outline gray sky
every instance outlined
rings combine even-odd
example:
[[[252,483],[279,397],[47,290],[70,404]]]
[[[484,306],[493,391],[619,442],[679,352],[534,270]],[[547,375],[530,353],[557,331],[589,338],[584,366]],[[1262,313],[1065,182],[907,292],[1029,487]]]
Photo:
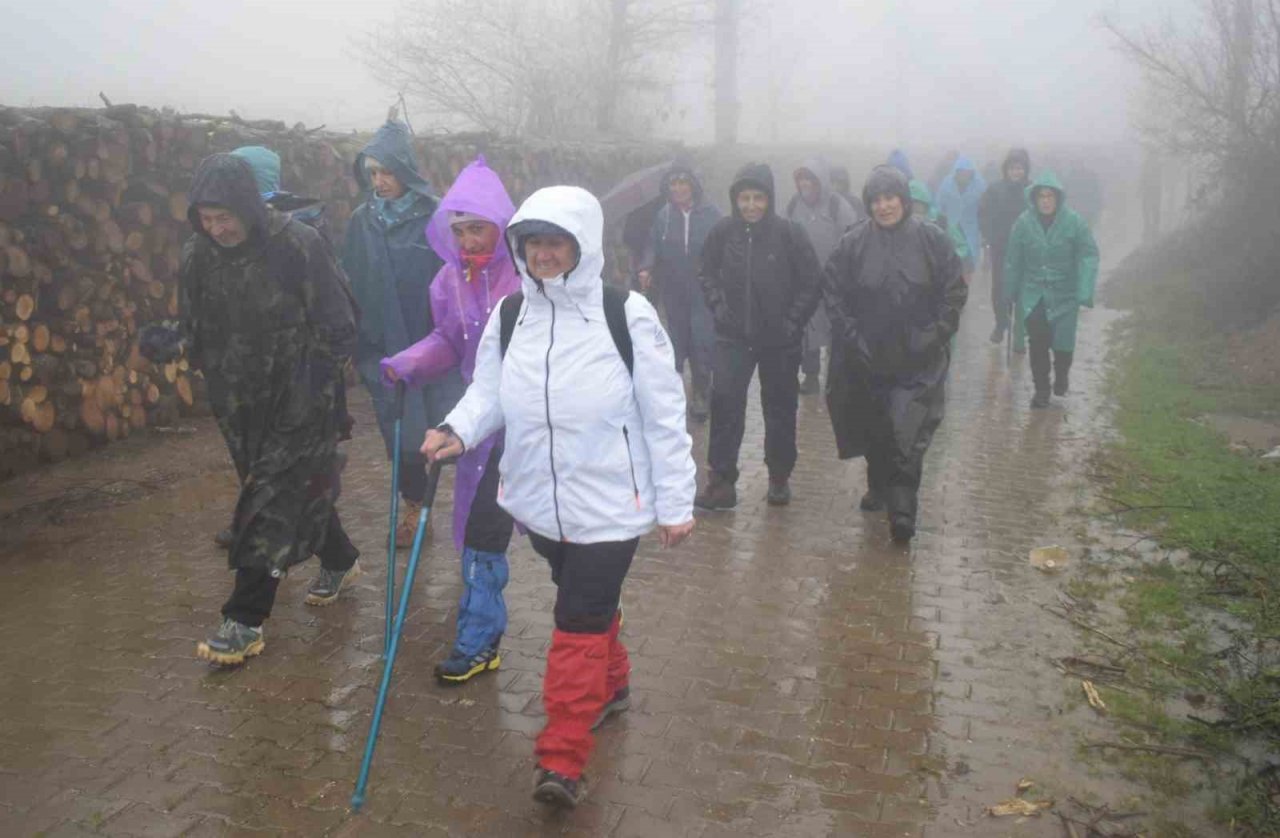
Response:
[[[745,34],[741,67],[744,105],[741,132],[743,140],[802,139],[951,144],[1006,137],[1020,141],[1122,139],[1131,134],[1129,114],[1135,76],[1095,21],[1103,10],[1130,24],[1156,20],[1158,10],[1187,5],[1187,0],[868,0],[795,0],[777,3],[774,14],[756,21]],[[99,89],[113,100],[219,114],[235,108],[242,116],[329,125],[334,129],[369,128],[381,122],[394,95],[367,74],[349,38],[390,18],[399,0],[5,0],[22,6],[0,33],[0,102],[12,105],[97,105]],[[678,98],[685,107],[684,119],[667,131],[693,141],[708,139],[710,90],[697,80],[708,66],[705,57],[690,56]]]

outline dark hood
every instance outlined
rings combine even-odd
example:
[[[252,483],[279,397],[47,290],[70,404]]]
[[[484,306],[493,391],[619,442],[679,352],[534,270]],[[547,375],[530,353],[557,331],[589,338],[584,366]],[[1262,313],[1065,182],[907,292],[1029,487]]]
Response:
[[[684,175],[691,180],[693,187],[693,206],[702,205],[704,196],[703,187],[700,180],[690,165],[681,161],[677,161],[663,174],[661,189],[662,198],[670,202],[669,183],[678,175]]]
[[[408,129],[402,122],[389,121],[377,131],[373,138],[355,158],[354,171],[356,179],[363,191],[371,191],[371,183],[364,169],[365,157],[372,157],[390,170],[408,189],[431,198],[430,186],[418,171]]]
[[[214,205],[226,208],[238,216],[246,225],[251,235],[265,236],[269,231],[268,210],[261,197],[253,171],[247,161],[228,153],[218,153],[205,158],[196,169],[189,195],[188,220],[194,232],[212,241],[203,228],[198,215],[198,207],[202,205]]]
[[[874,197],[881,194],[890,194],[897,195],[901,198],[905,212],[902,219],[906,220],[911,217],[912,197],[909,181],[903,172],[895,166],[889,165],[881,165],[874,168],[868,177],[863,189],[862,199],[870,214]]]
[[[765,192],[769,201],[769,206],[766,212],[766,218],[774,215],[776,210],[776,197],[773,174],[770,167],[763,163],[749,163],[741,168],[737,173],[730,188],[730,203],[732,208],[733,216],[740,219],[740,215],[737,207],[737,197],[739,192],[745,188],[757,188]]]
[[[1004,160],[1001,167],[1001,175],[1007,179],[1007,170],[1010,165],[1015,162],[1020,162],[1026,170],[1028,182],[1031,176],[1031,166],[1029,153],[1026,149],[1018,148],[1014,148],[1009,151]]]
[[[831,192],[830,175],[830,166],[822,157],[815,157],[807,160],[793,172],[793,180],[801,171],[806,171],[813,175],[820,187],[819,201],[824,200]]]

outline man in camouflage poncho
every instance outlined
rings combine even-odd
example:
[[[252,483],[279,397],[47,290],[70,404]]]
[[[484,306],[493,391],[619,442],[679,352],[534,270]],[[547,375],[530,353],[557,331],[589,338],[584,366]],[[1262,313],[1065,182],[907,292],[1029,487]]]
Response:
[[[330,247],[315,230],[264,205],[248,164],[228,153],[206,157],[196,172],[190,194],[189,220],[195,233],[185,246],[181,273],[182,343],[208,383],[209,401],[241,479],[229,563],[235,574],[234,590],[222,610],[224,621],[215,635],[198,645],[197,656],[223,665],[236,664],[264,650],[262,623],[270,613],[279,581],[290,567],[317,553],[323,566],[306,599],[309,604],[329,604],[355,572],[358,553],[344,532],[334,508],[338,422],[335,399],[342,370],[355,345],[356,325],[352,298]],[[154,335],[143,337],[153,359],[165,356]]]

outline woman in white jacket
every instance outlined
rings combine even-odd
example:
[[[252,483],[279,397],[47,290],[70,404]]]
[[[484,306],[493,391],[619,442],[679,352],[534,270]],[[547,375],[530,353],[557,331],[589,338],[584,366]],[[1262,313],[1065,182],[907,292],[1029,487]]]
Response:
[[[523,298],[504,354],[500,313],[490,318],[480,344],[473,382],[440,429],[428,432],[422,451],[433,461],[455,456],[505,426],[506,444],[500,465],[499,503],[529,532],[534,549],[548,560],[557,590],[555,626],[543,685],[547,724],[536,739],[535,799],[572,807],[580,798],[582,771],[593,745],[592,729],[629,704],[629,665],[626,649],[618,639],[620,590],[641,536],[657,527],[663,546],[675,546],[692,532],[695,467],[685,426],[685,397],[668,338],[652,306],[639,294],[628,295],[624,310],[633,359],[630,372],[607,321],[603,280],[603,216],[599,202],[586,190],[559,185],[534,192],[512,219],[506,234],[521,277]]]

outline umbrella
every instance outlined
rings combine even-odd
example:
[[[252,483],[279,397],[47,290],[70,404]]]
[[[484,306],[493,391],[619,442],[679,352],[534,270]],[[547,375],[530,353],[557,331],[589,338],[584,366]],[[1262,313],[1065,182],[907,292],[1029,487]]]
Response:
[[[640,208],[661,196],[664,176],[674,165],[674,161],[670,160],[636,171],[626,176],[600,200],[607,224],[617,223],[635,210]]]

